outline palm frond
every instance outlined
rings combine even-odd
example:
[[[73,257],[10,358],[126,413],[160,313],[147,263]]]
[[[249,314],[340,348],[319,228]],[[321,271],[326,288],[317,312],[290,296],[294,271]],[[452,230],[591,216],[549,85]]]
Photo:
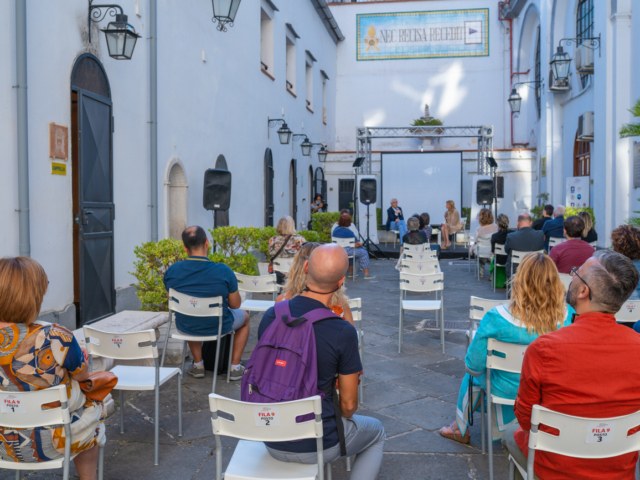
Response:
[[[621,138],[626,138],[631,137],[640,136],[640,123],[635,123],[637,124],[624,124],[619,133]]]
[[[633,114],[634,117],[640,117],[640,99],[638,99],[638,100],[632,108],[628,110]]]

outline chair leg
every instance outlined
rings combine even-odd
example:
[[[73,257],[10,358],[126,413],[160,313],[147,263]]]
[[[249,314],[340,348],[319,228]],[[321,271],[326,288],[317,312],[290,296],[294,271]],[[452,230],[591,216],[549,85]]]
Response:
[[[490,389],[488,389],[486,393],[487,403],[487,435],[488,453],[489,475],[489,480],[493,480],[493,450],[492,427],[492,407]],[[490,379],[486,382],[489,383]]]
[[[481,450],[482,454],[485,454],[485,420],[486,422],[485,413],[485,406],[484,402],[485,398],[485,394],[484,390],[480,390],[480,397],[479,402],[480,400],[481,414]]]
[[[172,313],[170,310],[169,315],[169,319],[165,342],[160,366],[163,367],[165,359],[167,349],[168,345],[168,340],[169,340],[172,323]]]
[[[328,462],[327,464],[326,462],[326,480],[332,480],[332,464]]]
[[[98,480],[103,480],[104,472],[104,444],[98,446],[99,450],[98,463]]]
[[[219,358],[220,350],[220,346],[222,339],[223,338],[219,335],[217,340],[215,361],[213,375],[213,380],[212,393],[215,393],[216,382],[218,374]],[[229,366],[229,370],[231,368],[230,364]]]
[[[515,466],[513,462],[513,461],[510,460],[509,463],[509,480],[514,480],[515,478]]]
[[[16,470],[15,473],[15,478],[16,480],[20,480],[21,478],[21,472],[20,470]]]
[[[180,374],[182,375],[184,372],[185,358],[187,342],[183,340],[182,356]]]
[[[227,383],[230,383],[230,375],[231,369],[232,357],[234,341],[235,331],[232,330],[231,335],[231,343],[229,351],[227,379]]]
[[[156,383],[155,388],[155,407],[154,430],[154,465],[158,466],[159,462],[159,448],[158,443],[159,445],[159,385],[160,384]]]
[[[346,458],[346,466],[347,472],[350,472],[351,470],[351,459],[348,455]]]
[[[402,344],[403,340],[403,317],[402,298],[400,301],[399,327],[399,348],[398,352],[401,353]]]
[[[179,374],[178,377],[178,436],[182,436],[183,435],[182,428],[182,395],[181,391],[182,381],[182,374]]]
[[[120,413],[120,433],[124,435],[124,399],[123,390],[119,390]]]
[[[441,335],[442,353],[445,354],[445,349],[444,328],[444,317],[443,304],[442,302],[441,304],[440,319],[440,329]],[[444,301],[441,298],[441,302]]]

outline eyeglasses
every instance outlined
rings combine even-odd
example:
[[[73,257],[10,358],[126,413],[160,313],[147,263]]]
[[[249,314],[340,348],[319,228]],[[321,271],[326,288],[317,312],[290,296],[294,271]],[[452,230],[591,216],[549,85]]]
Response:
[[[578,275],[577,271],[579,267],[572,267],[570,271],[570,274],[573,278],[574,276],[578,278],[588,287],[589,291],[589,300],[592,301],[592,297],[591,290],[587,282]]]

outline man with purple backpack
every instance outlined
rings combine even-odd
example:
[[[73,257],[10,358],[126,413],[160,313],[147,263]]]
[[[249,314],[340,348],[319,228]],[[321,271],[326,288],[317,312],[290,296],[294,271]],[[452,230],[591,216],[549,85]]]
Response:
[[[358,348],[357,331],[352,325],[329,310],[327,306],[333,293],[343,285],[348,264],[347,254],[342,247],[330,244],[316,248],[303,268],[308,273],[307,288],[303,294],[288,301],[279,302],[264,314],[258,330],[259,342],[246,368],[242,386],[242,400],[258,403],[273,403],[323,394],[322,409],[324,460],[328,464],[344,456],[356,456],[351,473],[351,480],[372,480],[377,478],[382,462],[385,433],[381,422],[374,418],[357,415],[359,373],[362,369]],[[312,439],[290,442],[265,442],[268,451],[275,459],[285,462],[312,464],[317,462],[316,440]],[[315,370],[317,378],[304,377]],[[336,391],[336,378],[339,382],[339,400]]]

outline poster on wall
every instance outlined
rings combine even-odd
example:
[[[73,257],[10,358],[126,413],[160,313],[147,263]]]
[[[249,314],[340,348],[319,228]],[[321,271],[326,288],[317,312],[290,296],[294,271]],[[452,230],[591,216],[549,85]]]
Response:
[[[467,9],[465,10],[455,10],[362,14],[357,14],[357,48],[357,61],[364,60],[420,59],[433,58],[489,56],[489,9]]]
[[[590,176],[580,176],[578,177],[566,177],[566,206],[569,207],[582,208],[590,206]]]

